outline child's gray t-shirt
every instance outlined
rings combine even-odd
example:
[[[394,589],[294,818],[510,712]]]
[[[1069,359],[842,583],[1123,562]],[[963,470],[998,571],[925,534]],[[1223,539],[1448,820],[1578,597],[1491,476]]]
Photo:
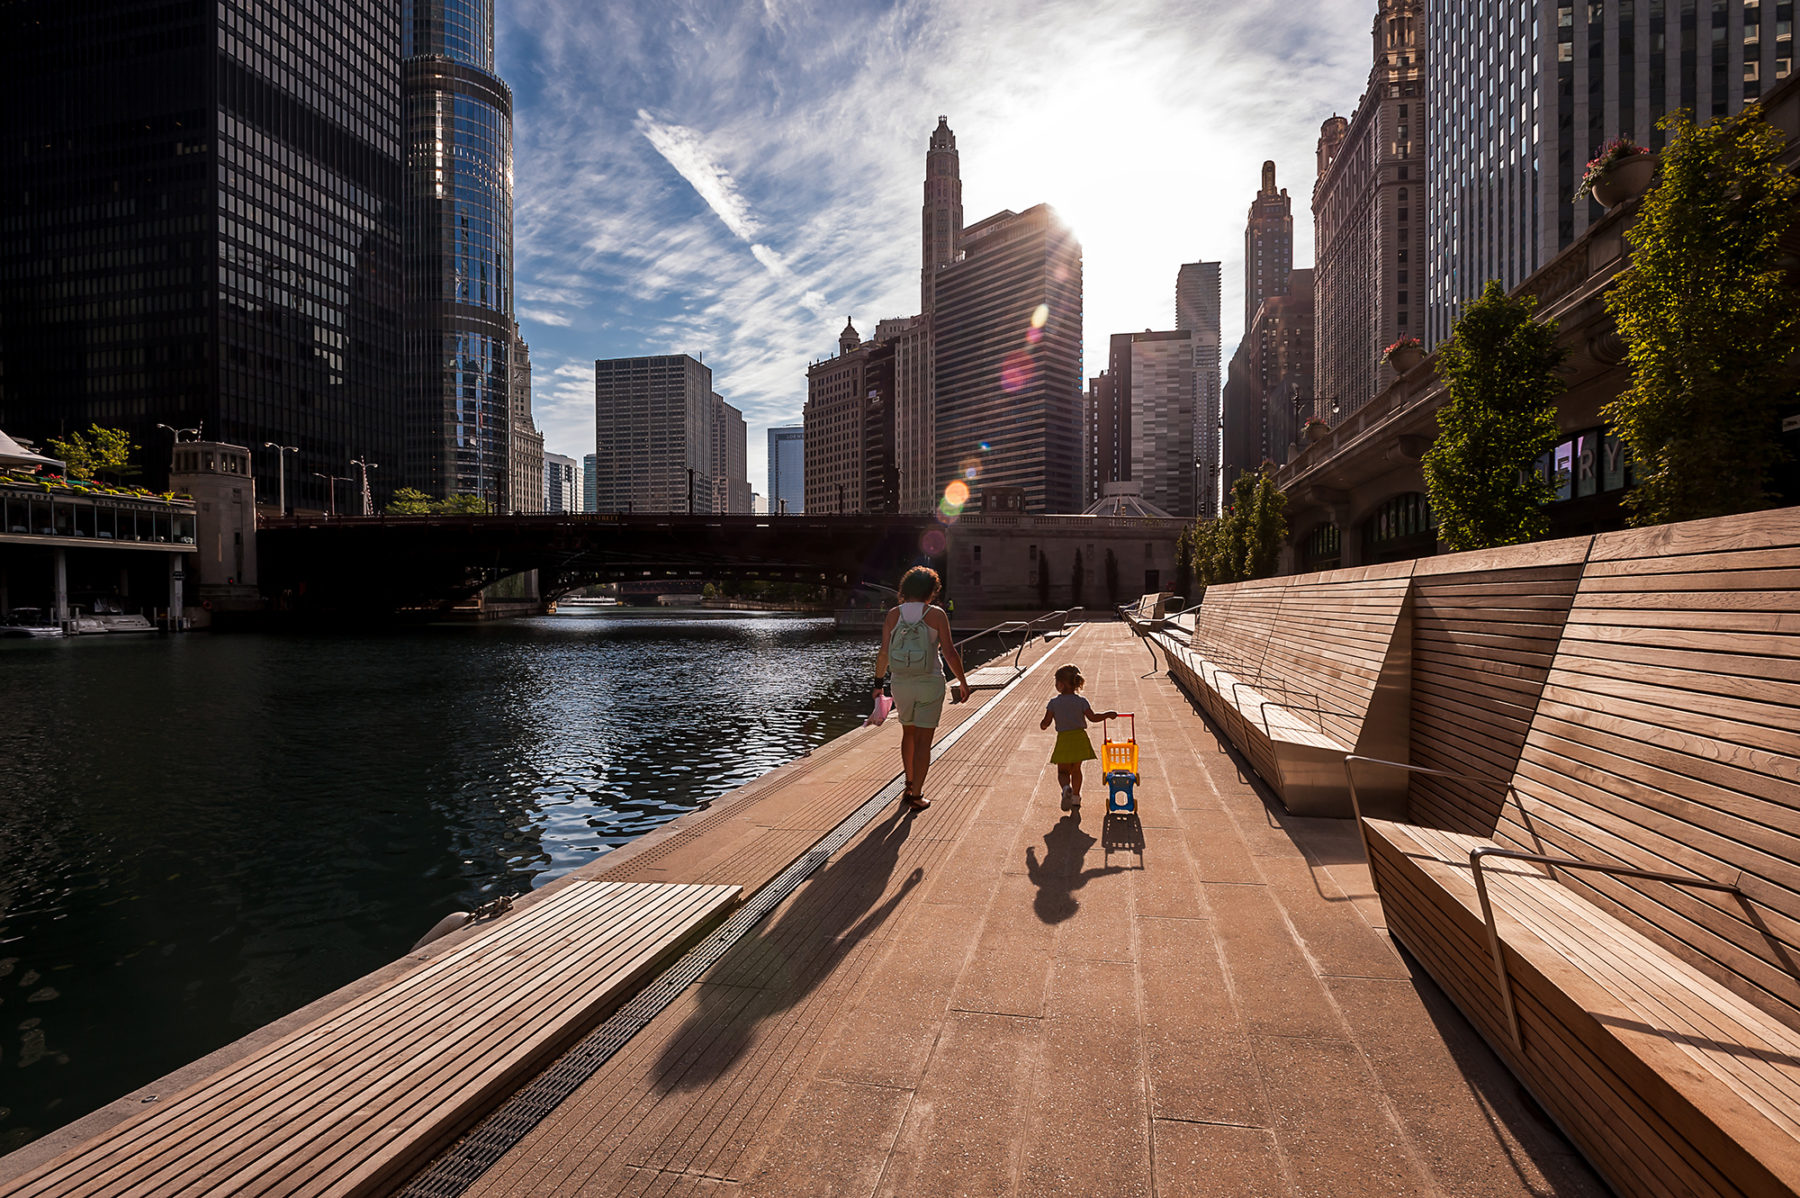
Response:
[[[1092,710],[1088,700],[1078,694],[1072,693],[1065,694],[1059,693],[1048,701],[1047,709],[1054,719],[1055,730],[1059,733],[1074,730],[1084,729],[1086,725],[1085,715]]]

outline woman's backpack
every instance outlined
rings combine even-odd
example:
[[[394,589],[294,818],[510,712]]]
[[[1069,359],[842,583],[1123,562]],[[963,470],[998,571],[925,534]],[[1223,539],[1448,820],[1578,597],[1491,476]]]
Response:
[[[897,622],[889,643],[889,659],[892,669],[897,673],[922,673],[935,665],[936,647],[933,631],[923,619],[910,623],[901,617]]]

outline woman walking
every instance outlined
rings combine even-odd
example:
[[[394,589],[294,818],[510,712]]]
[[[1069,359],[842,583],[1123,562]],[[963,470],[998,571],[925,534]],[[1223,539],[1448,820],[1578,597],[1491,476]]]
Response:
[[[906,778],[905,803],[915,811],[931,806],[922,790],[930,763],[932,740],[940,719],[946,695],[946,684],[940,660],[949,665],[960,687],[959,700],[966,701],[970,693],[961,659],[953,643],[947,614],[934,603],[942,588],[938,573],[925,567],[913,567],[903,576],[898,591],[900,602],[890,610],[884,622],[875,670],[875,696],[881,697],[884,677],[891,669],[894,710],[902,725],[901,755]]]

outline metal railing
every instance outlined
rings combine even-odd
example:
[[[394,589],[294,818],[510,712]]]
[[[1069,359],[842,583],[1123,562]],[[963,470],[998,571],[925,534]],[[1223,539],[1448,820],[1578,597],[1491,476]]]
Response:
[[[1496,846],[1482,846],[1469,851],[1470,864],[1508,1034],[1515,1050],[1523,1054],[1522,1036],[1483,864],[1490,857],[1542,864],[1552,868],[1591,872],[1742,895],[1738,882],[1743,878],[1741,869],[1731,884],[1703,878],[1641,869],[1636,867],[1594,862]],[[1367,764],[1468,782],[1500,786],[1524,809],[1516,787],[1510,778],[1467,774],[1354,755],[1344,759],[1346,780],[1351,794],[1353,813],[1372,871],[1373,863],[1355,784],[1354,764]]]
[[[1080,606],[1041,614],[1027,621],[1004,621],[953,642],[952,648],[960,655],[964,646],[988,636],[995,636],[1000,640],[1004,656],[1006,638],[1013,633],[1021,633],[1021,639],[1015,651],[1014,664],[1015,669],[1019,668],[1023,649],[1029,642],[1035,629],[1043,625],[1046,631],[1050,630],[1048,626],[1054,622],[1066,623],[1070,616],[1083,610]]]
[[[1730,893],[1742,895],[1737,883],[1725,884],[1706,879],[1644,870],[1632,867],[1589,862],[1487,845],[1470,851],[1470,862],[1495,971],[1498,990],[1514,1049],[1523,1054],[1523,1044],[1514,1001],[1483,869],[1483,862],[1490,857],[1541,863],[1554,868],[1591,871],[1605,874]]]

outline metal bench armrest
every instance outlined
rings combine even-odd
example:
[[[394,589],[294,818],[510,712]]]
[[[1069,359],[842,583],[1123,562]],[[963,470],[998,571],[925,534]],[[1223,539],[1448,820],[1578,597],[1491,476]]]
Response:
[[[1742,895],[1737,883],[1742,877],[1742,870],[1731,885],[1702,878],[1645,870],[1634,867],[1592,862],[1494,846],[1483,846],[1470,851],[1470,863],[1495,972],[1497,985],[1510,1036],[1516,1051],[1523,1052],[1522,1036],[1483,867],[1487,858],[1500,858],[1545,864],[1553,868],[1598,872],[1610,875],[1718,891]]]

